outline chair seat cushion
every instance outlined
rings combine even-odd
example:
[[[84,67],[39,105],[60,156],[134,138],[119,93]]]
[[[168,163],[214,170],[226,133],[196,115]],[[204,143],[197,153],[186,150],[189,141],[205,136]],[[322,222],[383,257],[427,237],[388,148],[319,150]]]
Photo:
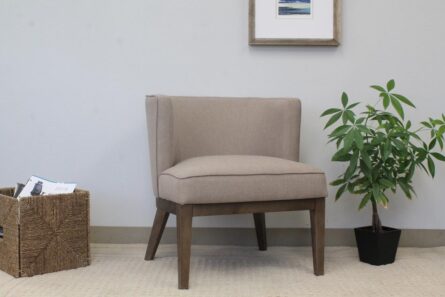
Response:
[[[309,165],[284,159],[264,156],[242,155],[219,155],[217,156],[206,156],[187,159],[164,171],[159,177],[159,197],[181,204],[200,204],[284,200],[327,197],[327,189],[325,175],[321,170]]]

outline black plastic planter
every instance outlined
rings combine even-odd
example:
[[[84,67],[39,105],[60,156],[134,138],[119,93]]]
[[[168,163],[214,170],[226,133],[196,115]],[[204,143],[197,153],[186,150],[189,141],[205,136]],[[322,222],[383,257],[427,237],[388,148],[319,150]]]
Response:
[[[379,233],[373,232],[371,225],[366,227],[355,228],[355,233],[357,245],[358,248],[360,261],[374,265],[383,265],[393,263],[395,260],[397,250],[401,233],[401,230],[388,227],[383,227],[383,231]]]

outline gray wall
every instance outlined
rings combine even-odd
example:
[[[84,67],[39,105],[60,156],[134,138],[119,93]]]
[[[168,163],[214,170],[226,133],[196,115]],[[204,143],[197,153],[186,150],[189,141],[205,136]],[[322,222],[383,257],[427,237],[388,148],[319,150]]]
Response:
[[[122,1],[112,0],[0,0],[0,185],[8,186],[35,174],[59,180],[78,182],[79,186],[90,190],[92,195],[92,224],[106,226],[150,226],[155,212],[150,178],[143,95],[155,93],[183,95],[253,96],[298,96],[303,100],[302,159],[326,170],[330,180],[340,174],[341,166],[328,161],[335,148],[326,145],[326,134],[319,116],[323,110],[338,103],[340,93],[345,89],[353,97],[368,103],[374,102],[375,94],[366,87],[372,83],[384,83],[387,79],[396,78],[400,92],[415,100],[418,110],[408,114],[416,120],[445,111],[443,92],[444,84],[445,22],[443,16],[445,1],[431,0],[419,5],[419,1],[393,0],[344,0],[343,43],[339,48],[267,47],[248,47],[247,42],[247,0],[206,1],[202,0],[171,0],[167,1],[139,0]],[[445,229],[444,166],[438,169],[436,181],[432,181],[423,174],[417,175],[415,181],[418,197],[411,203],[400,195],[393,198],[388,210],[381,211],[384,223],[395,227]],[[370,223],[369,210],[357,212],[358,198],[347,196],[335,204],[330,197],[327,207],[327,226],[333,228],[348,228]],[[242,227],[253,226],[249,216],[197,218],[195,226]],[[268,225],[276,227],[307,227],[307,214],[270,215]]]

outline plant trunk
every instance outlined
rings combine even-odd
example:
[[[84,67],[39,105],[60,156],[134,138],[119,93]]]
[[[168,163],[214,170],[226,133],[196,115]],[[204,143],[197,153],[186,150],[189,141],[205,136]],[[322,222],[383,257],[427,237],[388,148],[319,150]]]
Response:
[[[372,224],[373,232],[379,233],[382,232],[382,227],[378,212],[377,203],[373,199],[371,200],[372,204],[373,211],[372,218]]]

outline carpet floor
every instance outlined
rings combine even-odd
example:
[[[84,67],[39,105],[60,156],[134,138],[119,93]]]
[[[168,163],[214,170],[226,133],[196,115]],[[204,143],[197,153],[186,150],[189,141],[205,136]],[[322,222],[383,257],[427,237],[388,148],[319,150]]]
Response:
[[[400,248],[395,264],[377,267],[358,262],[356,248],[332,247],[326,249],[325,276],[315,277],[312,272],[311,248],[301,247],[271,247],[264,253],[253,247],[192,246],[190,290],[177,290],[177,268],[176,247],[172,245],[161,245],[154,261],[144,261],[145,245],[116,245],[94,244],[92,248],[92,263],[89,267],[26,278],[16,279],[0,271],[0,297],[95,297],[116,296],[135,297],[149,296],[164,297],[173,296],[214,297],[248,296],[263,297],[318,296],[371,296],[375,297],[392,296],[416,297],[423,296],[445,296],[445,247],[437,248]]]

